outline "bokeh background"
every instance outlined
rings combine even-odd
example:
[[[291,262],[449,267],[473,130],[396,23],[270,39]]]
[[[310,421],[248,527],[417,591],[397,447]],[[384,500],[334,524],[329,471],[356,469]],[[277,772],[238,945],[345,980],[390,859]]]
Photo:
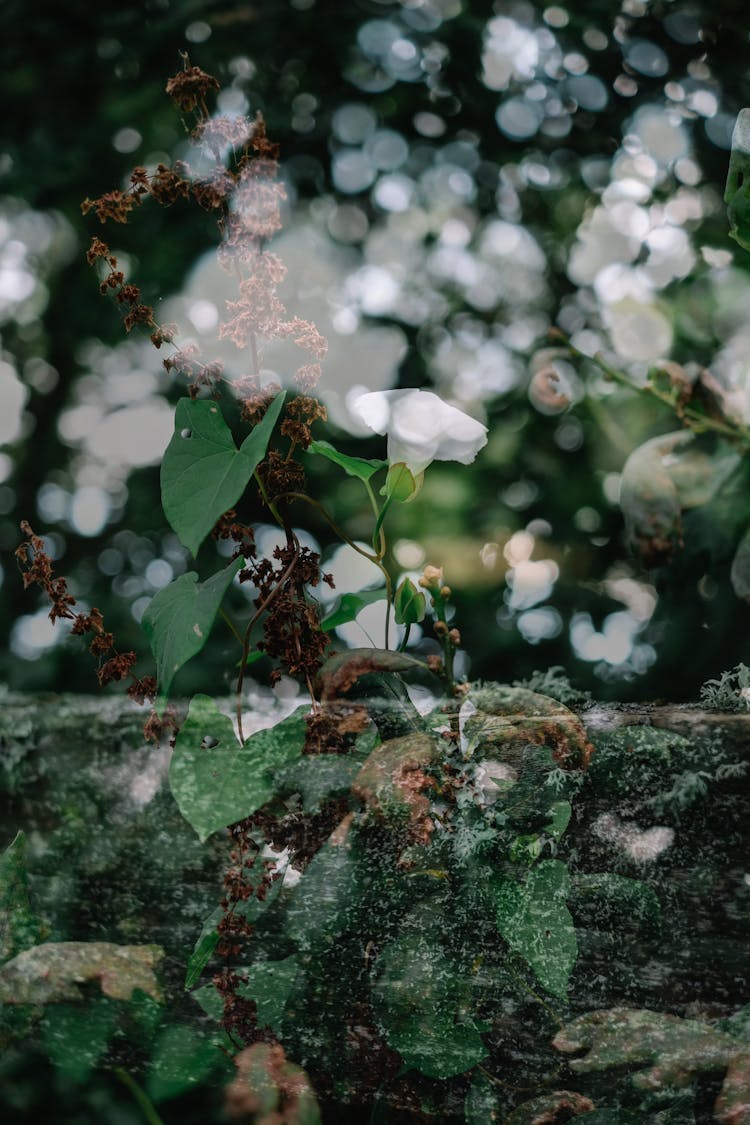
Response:
[[[0,547],[0,679],[19,689],[93,691],[97,682],[86,646],[47,619],[47,605],[34,591],[24,593],[13,557],[22,517],[41,533],[82,608],[98,605],[121,647],[142,653],[139,674],[153,670],[139,621],[153,593],[194,564],[165,522],[159,503],[158,465],[172,430],[173,407],[182,392],[145,336],[124,337],[116,309],[101,299],[84,255],[97,220],[80,216],[80,200],[123,185],[131,168],[185,155],[185,127],[163,88],[184,52],[221,81],[220,111],[265,115],[270,135],[280,143],[288,202],[276,248],[290,270],[283,293],[290,312],[314,320],[331,345],[320,389],[332,422],[317,434],[360,456],[383,456],[384,440],[356,433],[346,398],[360,389],[425,386],[488,424],[490,442],[471,467],[434,463],[418,500],[393,512],[389,522],[393,576],[441,564],[454,591],[468,675],[511,681],[556,664],[599,698],[691,700],[704,680],[749,657],[750,612],[729,581],[732,556],[750,510],[744,486],[686,514],[683,550],[650,571],[629,550],[619,498],[620,474],[628,455],[647,439],[678,427],[666,407],[604,381],[591,365],[556,364],[568,404],[551,401],[533,378],[550,327],[557,324],[587,355],[599,350],[639,381],[658,360],[708,366],[750,421],[750,256],[730,240],[722,196],[736,112],[750,99],[750,23],[745,5],[724,0],[576,0],[576,4],[463,0],[163,0],[115,5],[5,1],[0,7]],[[165,210],[147,202],[131,225],[103,232],[161,321],[177,320],[208,349],[229,292],[212,254],[219,239],[211,218],[179,204]],[[314,459],[309,483],[354,540],[368,535],[368,506],[358,483]],[[200,661],[182,670],[176,691],[228,689],[233,638],[219,621]],[[336,546],[324,522],[306,523],[340,592],[360,588],[373,578]],[[223,563],[210,540],[196,562],[203,578]],[[230,595],[238,614],[250,606],[239,586]],[[282,362],[269,352],[263,364],[283,378]],[[271,527],[259,529],[260,544],[273,544]]]

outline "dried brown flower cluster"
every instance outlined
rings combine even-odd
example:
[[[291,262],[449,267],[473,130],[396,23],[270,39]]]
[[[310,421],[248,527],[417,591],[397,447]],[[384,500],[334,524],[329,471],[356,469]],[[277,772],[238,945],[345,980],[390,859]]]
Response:
[[[95,607],[87,614],[73,612],[72,607],[77,604],[74,596],[69,592],[65,577],[55,577],[51,558],[46,550],[43,538],[36,535],[28,522],[23,520],[20,528],[28,538],[15,549],[15,555],[21,567],[24,589],[34,585],[40,586],[51,602],[49,617],[53,623],[60,618],[72,621],[72,634],[77,635],[94,634],[88,649],[100,662],[96,673],[100,686],[130,677],[134,680],[127,693],[139,703],[156,696],[156,680],[152,677],[137,678],[131,673],[137,659],[134,652],[119,653],[115,647],[113,634],[105,629],[102,613]]]
[[[250,818],[237,823],[230,828],[233,844],[230,854],[230,863],[223,880],[224,894],[220,904],[224,913],[218,925],[219,940],[215,953],[227,963],[213,976],[213,983],[222,998],[224,1006],[222,1026],[234,1041],[242,1045],[261,1040],[273,1039],[272,1034],[257,1027],[257,1010],[255,1001],[239,996],[238,987],[247,982],[247,977],[231,968],[231,964],[245,952],[245,945],[254,929],[242,912],[242,904],[253,898],[263,902],[273,885],[282,875],[273,859],[261,860],[259,846],[252,835],[253,823]]]
[[[207,211],[217,211],[222,240],[218,253],[219,262],[237,281],[239,299],[227,301],[228,318],[220,325],[219,335],[250,351],[250,374],[231,385],[241,402],[246,389],[253,398],[260,368],[260,350],[263,340],[291,339],[309,358],[295,371],[294,380],[302,392],[309,392],[319,380],[328,343],[312,323],[289,314],[276,292],[287,271],[280,257],[267,248],[267,242],[282,226],[280,206],[286,192],[278,177],[278,146],[268,139],[263,118],[210,116],[205,96],[220,89],[218,81],[184,58],[183,70],[168,81],[166,88],[182,111],[198,115],[190,137],[210,169],[197,176],[186,161],[176,161],[171,168],[161,162],[152,173],[140,165],[132,171],[128,191],[116,190],[82,203],[83,212],[95,211],[100,221],[125,223],[147,195],[163,206],[192,198]],[[155,346],[174,341],[176,326],[158,326],[150,306],[141,304],[138,286],[126,285],[115,256],[104,241],[94,237],[88,255],[91,264],[102,258],[109,269],[100,286],[103,293],[113,292],[118,302],[126,306],[125,325],[128,330],[140,323],[150,326]],[[193,398],[203,386],[213,393],[224,372],[219,361],[204,362],[194,344],[164,359],[166,368],[187,378]],[[228,165],[227,152],[234,154]]]

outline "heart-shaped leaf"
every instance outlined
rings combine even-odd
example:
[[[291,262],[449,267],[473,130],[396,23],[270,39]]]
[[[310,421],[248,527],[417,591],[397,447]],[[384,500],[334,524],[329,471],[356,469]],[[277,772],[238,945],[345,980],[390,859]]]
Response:
[[[301,755],[306,733],[304,717],[309,708],[304,705],[276,726],[262,730],[251,736],[243,746],[239,744],[230,719],[221,713],[210,697],[198,694],[191,701],[188,717],[177,738],[170,768],[170,786],[181,812],[203,841],[214,832],[254,813],[275,795],[274,770]]]
[[[161,490],[164,513],[183,544],[195,555],[200,545],[222,515],[238,501],[258,464],[264,458],[272,432],[285,398],[283,391],[275,397],[261,422],[257,424],[238,449],[217,403],[210,400],[180,399],[176,408],[175,431],[165,452],[161,470]]]
[[[496,920],[499,931],[511,948],[527,962],[544,988],[555,995],[565,997],[568,980],[577,956],[577,943],[572,919],[566,905],[569,889],[569,877],[566,865],[557,860],[548,860],[540,863],[530,871],[524,884],[508,879],[497,880]]]
[[[222,570],[203,583],[198,583],[198,576],[194,571],[182,575],[157,593],[148,605],[142,619],[142,623],[156,661],[159,690],[158,705],[162,705],[166,701],[173,678],[177,671],[202,649],[207,639],[225,593],[243,562],[238,558],[228,567]]]

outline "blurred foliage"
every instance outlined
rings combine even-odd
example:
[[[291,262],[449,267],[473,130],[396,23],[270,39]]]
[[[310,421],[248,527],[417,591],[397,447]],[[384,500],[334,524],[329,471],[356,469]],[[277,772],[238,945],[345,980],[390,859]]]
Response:
[[[71,639],[51,646],[11,561],[20,517],[28,517],[46,534],[81,603],[100,606],[121,647],[148,653],[138,618],[158,586],[160,559],[176,574],[191,566],[159,515],[157,465],[137,465],[111,483],[105,526],[83,535],[70,507],[81,490],[105,481],[78,439],[60,435],[63,413],[96,400],[110,367],[141,370],[143,353],[122,351],[120,321],[99,299],[82,255],[94,226],[80,217],[80,200],[120,184],[131,164],[179,154],[183,128],[162,88],[183,50],[265,120],[281,146],[290,197],[289,223],[313,222],[332,250],[345,256],[339,283],[366,265],[387,268],[394,240],[404,242],[410,267],[394,303],[347,298],[361,325],[397,326],[406,344],[398,385],[428,385],[488,418],[490,442],[470,470],[433,464],[419,499],[391,514],[390,541],[416,542],[454,587],[471,674],[509,681],[556,664],[597,697],[694,699],[701,682],[743,659],[750,612],[731,584],[737,533],[749,522],[744,475],[683,517],[682,548],[649,572],[631,554],[617,497],[617,476],[637,446],[677,428],[672,410],[601,380],[593,369],[563,367],[573,405],[558,412],[533,390],[534,357],[552,323],[576,338],[587,333],[616,362],[642,378],[645,361],[627,355],[606,288],[632,294],[619,275],[583,276],[581,231],[601,221],[608,184],[647,185],[629,218],[617,210],[602,244],[620,237],[615,223],[649,222],[623,258],[632,273],[651,270],[649,316],[640,333],[667,331],[664,350],[681,365],[706,365],[743,397],[748,256],[731,241],[722,196],[734,115],[750,97],[745,8],[728,0],[582,2],[568,9],[540,3],[467,0],[272,0],[264,4],[163,0],[97,8],[81,1],[35,4],[33,21],[18,0],[6,0],[0,12],[0,57],[5,115],[0,158],[0,225],[6,282],[0,307],[2,402],[7,388],[10,416],[23,395],[18,433],[10,433],[0,489],[2,676],[15,688],[89,690],[94,680],[88,655]],[[176,204],[168,213],[147,206],[122,241],[148,301],[178,293],[199,256],[217,242],[210,220]],[[370,111],[378,128],[398,133],[408,153],[396,173],[417,184],[403,213],[383,203],[385,166],[358,190],[346,186],[341,153],[362,154],[362,145],[343,142],[340,109],[353,103]],[[310,480],[351,537],[363,528],[359,491],[316,457]],[[667,139],[685,135],[685,145],[651,172],[638,165],[637,114],[652,107],[668,112]],[[198,669],[180,672],[177,691],[224,689],[233,638],[218,624]],[[529,561],[544,562],[552,579],[545,599],[522,591],[522,565],[510,586],[507,544],[526,530],[534,537]],[[495,219],[520,232],[514,251],[498,257],[499,282],[479,250]],[[659,239],[684,230],[692,258],[659,276]],[[349,439],[334,425],[318,433],[350,454],[382,456],[379,439]],[[355,381],[360,362],[355,332],[336,345]],[[31,298],[15,301],[20,271],[36,280]],[[174,403],[180,390],[161,374],[154,392]],[[309,529],[323,546],[331,542],[328,526],[311,518]],[[217,567],[208,545],[198,566],[201,575]]]

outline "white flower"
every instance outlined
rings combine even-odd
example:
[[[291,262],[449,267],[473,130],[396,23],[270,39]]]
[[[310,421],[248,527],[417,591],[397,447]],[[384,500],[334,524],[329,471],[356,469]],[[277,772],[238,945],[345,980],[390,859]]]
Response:
[[[405,463],[415,478],[434,460],[451,460],[466,464],[470,464],[487,441],[487,428],[464,412],[445,403],[434,393],[418,389],[397,389],[362,394],[351,403],[349,408],[352,415],[369,429],[379,434],[387,434],[387,459],[391,465]]]

